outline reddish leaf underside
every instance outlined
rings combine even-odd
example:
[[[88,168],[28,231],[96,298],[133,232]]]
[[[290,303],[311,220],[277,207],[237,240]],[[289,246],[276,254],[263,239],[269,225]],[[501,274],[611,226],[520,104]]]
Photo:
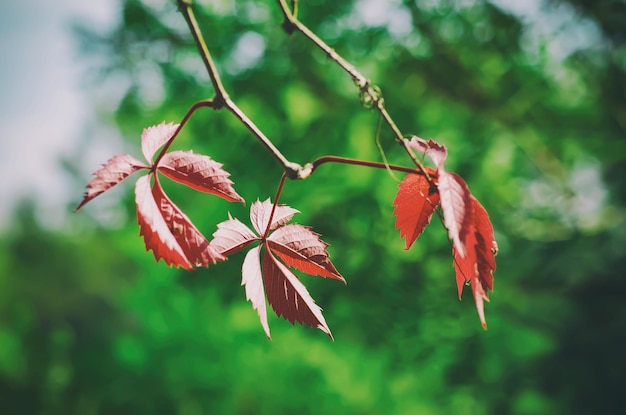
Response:
[[[266,252],[263,258],[262,267],[264,280],[266,288],[266,293],[268,301],[277,315],[286,319],[293,324],[296,322],[318,328],[323,331],[333,340],[333,337],[323,317],[321,308],[317,306],[305,287],[295,275],[284,265],[273,256],[266,247]]]
[[[250,243],[260,238],[253,233],[248,227],[238,220],[229,216],[229,220],[220,223],[216,232],[214,232],[212,241],[209,244],[226,257],[244,248]]]
[[[406,238],[406,242],[405,249],[409,249],[430,222],[433,214],[440,201],[440,196],[436,189],[431,189],[430,184],[424,175],[410,174],[403,179],[399,185],[399,189],[393,202],[395,208],[393,213],[396,217],[396,223],[395,227],[400,230],[400,236]],[[427,166],[426,170],[430,177],[435,177],[435,171]]]
[[[327,250],[328,244],[320,240],[319,234],[311,231],[309,227],[302,226],[297,224],[290,224],[279,228],[270,235],[267,241],[269,248],[283,260],[287,265],[310,275],[318,275],[324,277],[337,279],[345,283],[345,280],[330,261]]]
[[[222,169],[222,164],[215,161],[205,155],[196,154],[191,151],[173,151],[164,155],[159,163],[158,167],[159,171],[169,178],[175,181],[186,185],[199,191],[210,193],[214,194],[232,202],[244,202],[244,199],[236,193],[232,186],[233,182],[228,177],[231,175]]]
[[[225,260],[225,257],[212,247],[196,227],[192,223],[189,219],[167,196],[164,192],[158,181],[155,181],[152,191],[155,202],[170,232],[174,237],[188,260],[192,265],[208,267],[210,263],[214,264],[219,260]]]
[[[166,264],[183,267],[188,270],[192,269],[192,265],[186,257],[181,247],[172,233],[171,233],[165,220],[161,214],[160,209],[153,196],[150,186],[150,174],[139,178],[136,183],[135,190],[138,222],[140,227],[140,235],[143,236],[145,244],[147,250],[152,250],[156,260],[163,259]]]
[[[94,178],[87,184],[87,190],[84,195],[83,199],[80,203],[73,211],[77,211],[83,206],[97,196],[108,190],[122,181],[130,175],[138,170],[148,168],[144,163],[127,154],[118,154],[109,159],[101,168],[93,173]]]

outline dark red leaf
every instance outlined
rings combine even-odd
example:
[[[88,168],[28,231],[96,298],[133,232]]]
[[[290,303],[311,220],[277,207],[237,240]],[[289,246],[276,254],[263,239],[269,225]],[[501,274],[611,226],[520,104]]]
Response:
[[[167,123],[163,122],[157,125],[149,127],[144,129],[141,136],[142,146],[142,151],[147,161],[152,164],[154,153],[161,147],[171,138],[178,128],[180,124]]]
[[[78,211],[85,204],[97,196],[108,190],[122,181],[131,174],[141,169],[149,168],[138,160],[127,154],[121,154],[114,156],[105,163],[100,169],[93,173],[94,178],[87,184],[87,190],[84,195],[83,199],[74,211]]]
[[[253,309],[257,310],[261,324],[268,338],[271,339],[269,326],[267,316],[265,294],[260,263],[260,253],[261,245],[253,248],[246,254],[242,268],[242,284],[245,288],[246,295],[246,299],[252,303]]]
[[[481,204],[472,196],[474,207],[474,222],[476,230],[478,275],[485,292],[488,290],[493,290],[493,273],[496,269],[495,255],[497,254],[498,250],[497,244],[495,240],[493,228],[487,212]]]
[[[440,202],[442,207],[444,218],[444,223],[448,231],[449,236],[458,252],[461,257],[465,257],[466,251],[463,241],[464,233],[470,230],[467,222],[471,220],[471,206],[470,191],[462,178],[454,173],[450,173],[440,170],[438,178],[438,186],[440,197]]]
[[[433,214],[440,201],[440,197],[436,188],[432,190],[428,181],[425,176],[414,174],[408,174],[399,185],[399,189],[393,202],[395,208],[393,213],[396,217],[396,229],[399,229],[401,237],[406,237],[406,242],[405,249],[409,249],[431,220]],[[435,177],[435,171],[427,166],[426,170],[430,177]]]
[[[147,250],[152,250],[156,260],[163,258],[166,264],[183,267],[188,270],[192,269],[192,265],[186,257],[181,247],[168,227],[168,225],[162,215],[159,207],[155,201],[150,186],[150,175],[140,177],[137,181],[135,189],[136,196],[137,216],[140,229],[140,235],[143,236],[145,244]]]
[[[261,239],[248,229],[248,227],[238,220],[229,216],[229,220],[222,222],[217,225],[218,229],[213,235],[213,239],[209,244],[217,250],[217,251],[226,256],[239,251],[253,241]]]
[[[171,201],[163,191],[158,181],[155,181],[152,192],[155,202],[170,232],[175,238],[189,262],[196,266],[208,267],[210,263],[214,264],[219,260],[225,260],[225,257],[221,254],[212,246],[210,246],[208,242],[196,227],[192,223],[186,215]]]
[[[340,274],[331,262],[327,250],[328,244],[320,240],[319,234],[311,231],[309,227],[305,227],[297,224],[290,224],[279,228],[270,235],[267,241],[269,248],[283,260],[286,264],[310,275],[319,275],[325,277],[337,279],[345,283],[345,279]]]
[[[493,229],[487,213],[483,206],[470,194],[471,209],[469,211],[471,219],[466,226],[468,230],[464,233],[463,242],[466,249],[466,255],[461,257],[454,246],[452,250],[454,260],[453,264],[455,269],[459,298],[461,298],[463,286],[467,283],[471,283],[477,309],[482,325],[486,329],[486,323],[484,313],[484,301],[488,301],[488,291],[493,289],[493,273],[496,267],[495,258],[497,247],[493,234]]]
[[[297,322],[318,328],[323,331],[332,339],[332,335],[323,317],[321,308],[317,306],[305,287],[295,275],[284,265],[279,261],[269,251],[264,254],[262,266],[268,301],[277,315],[283,317],[292,323]]]
[[[200,191],[214,194],[232,202],[244,202],[244,199],[236,193],[232,186],[233,182],[228,177],[231,175],[222,169],[222,164],[215,161],[205,155],[196,154],[191,151],[172,151],[164,155],[159,163],[158,170],[171,179]]]

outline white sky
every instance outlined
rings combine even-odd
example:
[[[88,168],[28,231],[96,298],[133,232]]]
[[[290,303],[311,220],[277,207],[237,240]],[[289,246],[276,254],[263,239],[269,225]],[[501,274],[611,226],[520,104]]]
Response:
[[[0,55],[2,59],[0,66],[0,122],[3,132],[0,142],[0,229],[6,228],[10,213],[21,197],[31,195],[40,203],[45,216],[53,222],[65,201],[75,199],[83,190],[69,189],[70,185],[59,166],[58,159],[60,154],[69,153],[79,140],[87,120],[93,117],[87,98],[80,90],[80,82],[83,76],[85,67],[77,57],[77,43],[71,32],[70,23],[78,20],[100,27],[108,27],[115,19],[115,8],[118,2],[110,0],[58,0],[54,1],[36,0],[3,2],[0,8]]]

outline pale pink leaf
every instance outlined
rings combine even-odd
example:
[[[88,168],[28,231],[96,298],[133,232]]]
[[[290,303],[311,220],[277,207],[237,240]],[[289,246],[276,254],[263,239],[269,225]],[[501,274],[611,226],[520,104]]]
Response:
[[[474,278],[471,283],[475,300],[476,308],[483,328],[486,330],[487,326],[484,311],[484,301],[490,301],[483,287],[478,278]]]
[[[270,249],[282,259],[286,264],[310,275],[319,275],[325,277],[337,279],[345,283],[344,279],[329,259],[329,255],[327,251],[328,244],[320,240],[320,235],[310,230],[311,228],[296,224],[290,224],[279,228],[272,233],[268,238],[267,242]]]
[[[286,319],[292,323],[297,322],[318,328],[323,331],[332,339],[332,335],[323,317],[321,308],[317,306],[305,287],[300,281],[288,268],[275,258],[266,246],[266,252],[263,259],[263,263],[262,267],[266,289],[266,293],[268,301],[277,315]]]
[[[250,212],[250,217],[252,225],[259,235],[263,235],[268,225],[268,223],[272,210],[273,205],[269,198],[262,202],[258,200],[251,205]],[[275,229],[289,222],[294,215],[300,211],[285,205],[277,205],[272,218],[272,223],[270,227],[270,231]]]
[[[409,147],[414,149],[429,156],[437,168],[438,169],[443,168],[443,163],[447,157],[447,150],[445,146],[438,143],[430,139],[427,141],[414,135],[408,143]]]
[[[193,265],[207,267],[210,263],[214,264],[219,260],[225,260],[225,257],[218,252],[214,247],[210,246],[208,242],[197,228],[193,224],[190,220],[166,195],[157,180],[153,187],[152,191],[155,202],[168,228],[178,243],[187,258]]]
[[[160,124],[146,128],[143,130],[141,138],[142,144],[142,151],[147,161],[152,163],[155,152],[167,142],[171,138],[178,128],[179,124],[161,122]]]
[[[267,316],[265,294],[260,262],[260,253],[261,245],[253,248],[246,254],[242,268],[242,285],[245,286],[246,297],[252,304],[254,310],[257,310],[261,324],[268,338],[271,339],[269,326]]]
[[[78,210],[88,202],[97,196],[108,190],[122,181],[137,170],[149,168],[144,163],[127,154],[118,154],[109,159],[101,168],[93,173],[93,179],[87,185],[87,190],[84,195],[83,199],[74,211]]]
[[[162,258],[169,265],[173,265],[182,267],[186,269],[192,269],[192,265],[186,257],[181,247],[174,236],[170,231],[166,222],[161,214],[160,210],[155,201],[150,186],[150,174],[139,178],[136,183],[135,190],[138,222],[140,227],[140,234],[144,239],[146,250],[152,250],[157,261]]]
[[[174,151],[166,153],[160,161],[158,167],[159,171],[171,179],[178,182],[200,191],[214,194],[232,202],[244,202],[243,198],[235,192],[232,186],[233,182],[228,178],[230,174],[222,169],[222,164],[212,160],[209,156],[196,154],[191,151]]]
[[[438,186],[440,197],[440,201],[444,216],[444,223],[448,231],[449,236],[458,252],[461,257],[465,257],[466,251],[463,241],[464,233],[468,231],[468,220],[471,220],[471,215],[467,212],[471,207],[470,194],[469,189],[461,177],[453,173],[443,171],[439,173],[438,182]]]
[[[213,235],[213,239],[210,243],[210,245],[223,255],[227,256],[242,249],[250,243],[260,238],[253,233],[249,228],[237,219],[233,219],[229,213],[229,220],[222,222],[217,225],[218,229]]]

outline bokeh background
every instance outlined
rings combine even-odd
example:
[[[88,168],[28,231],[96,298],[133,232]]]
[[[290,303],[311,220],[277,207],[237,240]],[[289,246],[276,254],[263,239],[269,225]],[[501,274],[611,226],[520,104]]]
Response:
[[[331,258],[349,284],[303,276],[336,338],[333,344],[321,331],[270,317],[273,340],[268,342],[240,283],[241,253],[223,263],[191,273],[169,268],[145,252],[135,220],[132,179],[71,215],[93,170],[115,153],[139,154],[141,129],[165,121],[178,122],[193,102],[213,95],[209,81],[175,1],[139,0],[83,2],[25,1],[2,5],[2,92],[0,280],[0,413],[5,414],[513,414],[614,414],[626,408],[626,208],[626,5],[622,0],[484,1],[408,0],[300,1],[300,18],[383,90],[387,107],[403,132],[437,140],[449,147],[448,170],[461,174],[491,215],[500,249],[492,302],[486,305],[488,332],[481,329],[469,289],[459,303],[446,233],[437,218],[409,251],[405,251],[391,212],[397,181],[385,171],[325,164],[308,181],[287,183],[281,201],[300,210],[297,222],[313,226],[330,245]],[[361,107],[356,89],[346,74],[300,35],[287,36],[280,28],[281,15],[275,2],[244,0],[197,1],[196,12],[230,95],[291,160],[304,164],[325,153],[380,161],[375,142],[377,114]],[[249,202],[273,196],[282,170],[230,113],[202,109],[192,119],[174,146],[213,156],[231,173],[237,190]],[[248,223],[247,208],[167,182],[166,190],[208,237],[229,213]],[[379,137],[390,163],[411,164],[384,127]]]

